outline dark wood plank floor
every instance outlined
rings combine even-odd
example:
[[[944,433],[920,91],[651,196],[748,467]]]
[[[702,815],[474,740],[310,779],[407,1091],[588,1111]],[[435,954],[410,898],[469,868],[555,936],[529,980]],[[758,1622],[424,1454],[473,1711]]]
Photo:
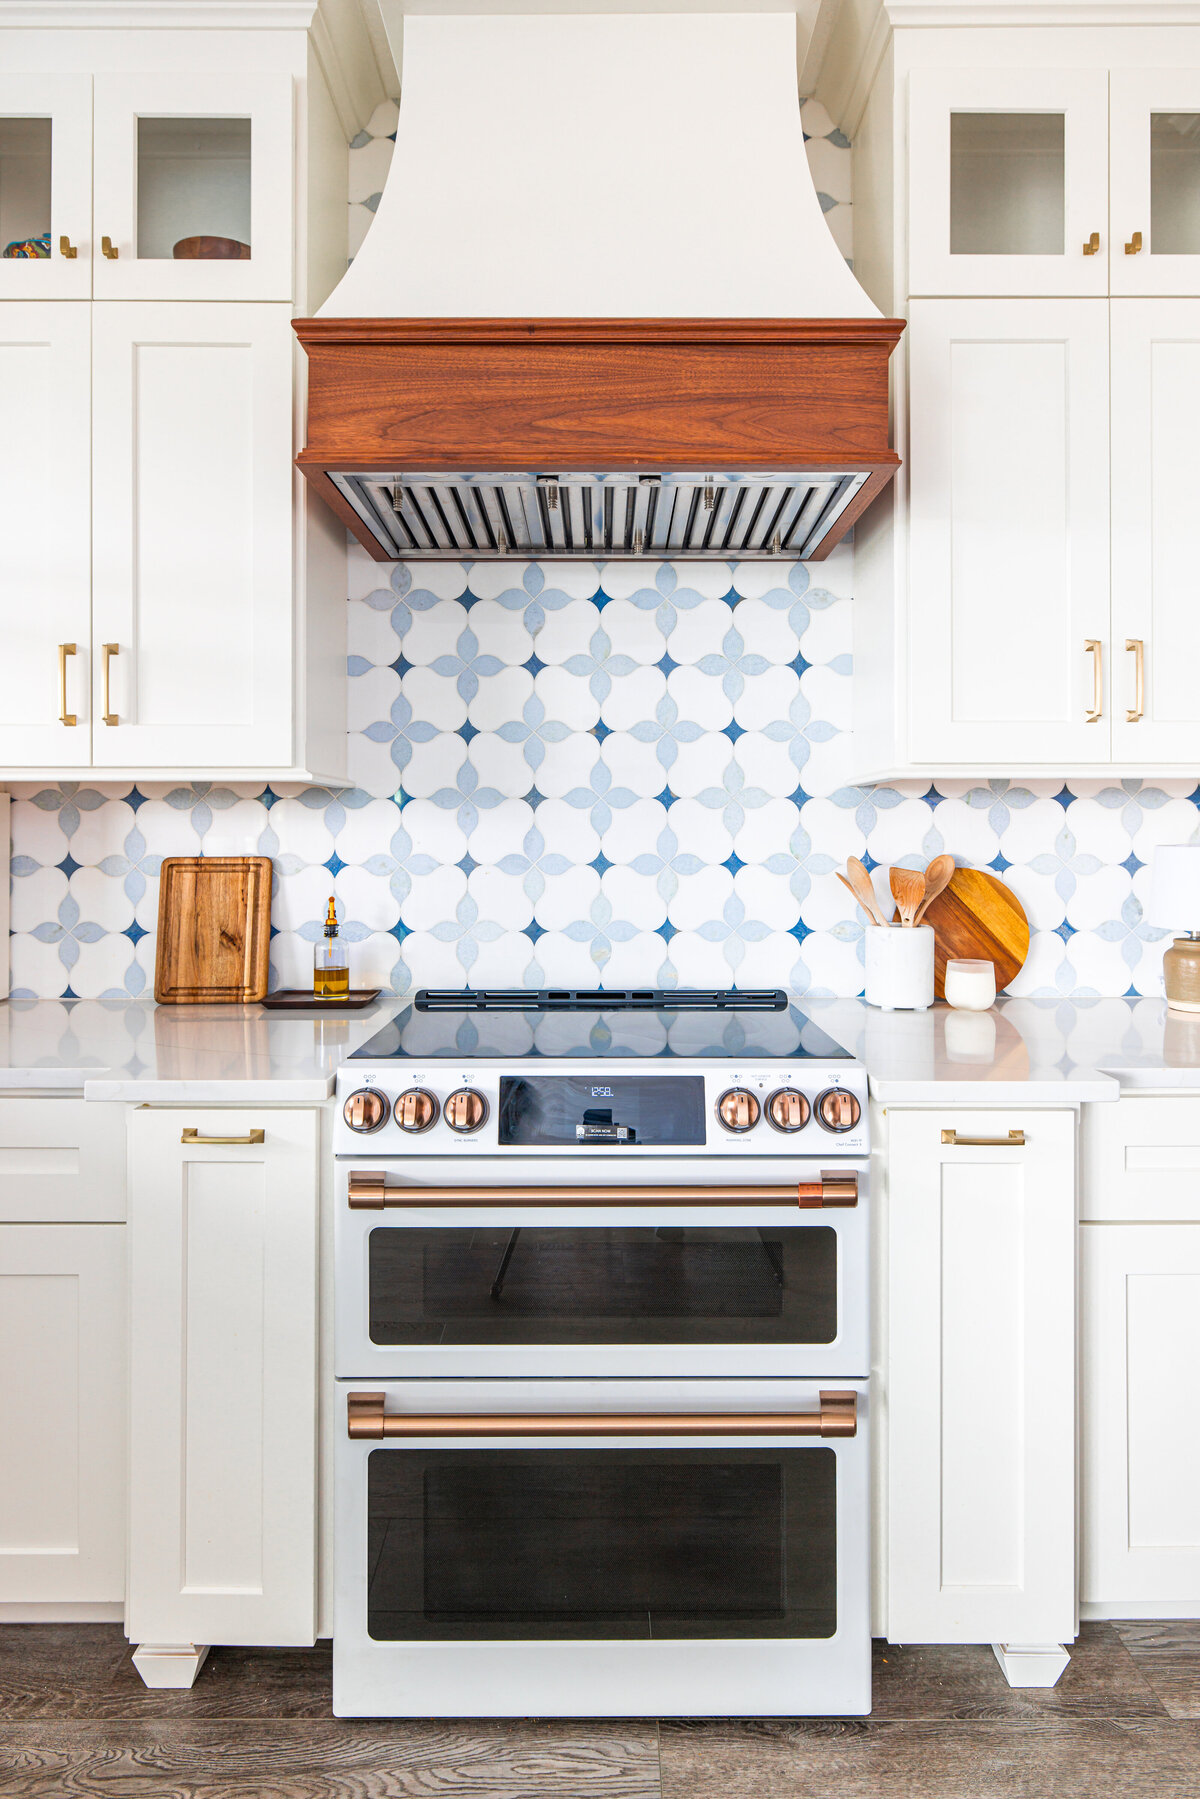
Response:
[[[648,1721],[341,1721],[331,1718],[329,1646],[307,1651],[214,1649],[191,1692],[147,1692],[131,1666],[129,1647],[115,1626],[0,1626],[0,1796],[4,1799],[515,1799],[1178,1799],[1200,1799],[1200,1624],[1086,1624],[1061,1683],[1052,1690],[1010,1690],[988,1648],[875,1646],[874,1714],[859,1720]]]

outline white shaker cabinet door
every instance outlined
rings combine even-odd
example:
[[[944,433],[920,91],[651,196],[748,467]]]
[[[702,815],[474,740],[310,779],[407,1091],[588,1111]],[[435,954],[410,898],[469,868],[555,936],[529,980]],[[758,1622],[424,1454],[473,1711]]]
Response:
[[[0,304],[0,542],[4,547],[4,568],[0,583],[0,769],[51,769],[89,762],[92,715],[89,694],[90,578],[90,304],[72,301],[40,303],[13,301]]]
[[[317,1234],[318,1116],[313,1110],[135,1110],[130,1117],[131,1340],[129,1589],[126,1628],[131,1640],[161,1644],[308,1644],[315,1635]]]
[[[910,752],[914,761],[988,768],[1046,764],[1048,772],[1109,757],[1107,688],[1109,648],[1108,304],[1100,300],[914,301],[907,335],[910,364]]]
[[[292,761],[292,337],[287,306],[181,303],[102,305],[94,307],[94,697],[93,761],[96,767],[229,767]]]
[[[888,1108],[887,1526],[887,1634],[892,1641],[1057,1644],[1075,1635],[1074,1269],[1075,1263],[1074,1113],[1067,1111],[900,1110]]]
[[[1200,1223],[1183,1224],[1087,1224],[1082,1227],[1083,1478],[1081,1599],[1136,1616],[1192,1616],[1200,1610],[1200,1235]]]
[[[1151,295],[1176,296],[1200,294],[1200,67],[1169,69],[1119,69],[1111,74],[1110,243],[1110,290],[1113,295]]]
[[[1113,653],[1120,670],[1113,681],[1113,751],[1120,764],[1179,762],[1194,768],[1200,761],[1200,596],[1196,577],[1200,559],[1200,441],[1195,424],[1200,413],[1200,300],[1127,300],[1112,302]]]
[[[7,72],[0,64],[0,252],[15,243],[38,244],[42,255],[0,256],[0,300],[90,299],[92,288],[91,200],[92,196],[92,76],[79,74],[33,74]]]
[[[0,1601],[12,1616],[36,1617],[38,1605],[68,1608],[120,1604],[125,1590],[125,1231],[123,1225],[0,1225]]]

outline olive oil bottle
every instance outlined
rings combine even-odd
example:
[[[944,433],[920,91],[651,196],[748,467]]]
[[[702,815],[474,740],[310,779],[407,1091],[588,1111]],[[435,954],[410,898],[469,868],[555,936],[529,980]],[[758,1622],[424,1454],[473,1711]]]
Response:
[[[334,896],[330,895],[322,938],[314,945],[314,964],[313,985],[314,997],[320,999],[347,998],[349,993],[349,976],[347,951],[340,937]]]

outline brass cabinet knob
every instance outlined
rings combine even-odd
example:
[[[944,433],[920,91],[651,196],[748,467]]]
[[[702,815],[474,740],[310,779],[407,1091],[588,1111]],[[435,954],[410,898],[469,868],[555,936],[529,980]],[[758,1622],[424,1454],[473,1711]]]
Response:
[[[352,1093],[347,1099],[343,1108],[343,1117],[349,1128],[354,1132],[369,1133],[378,1129],[387,1121],[390,1111],[390,1106],[386,1095],[373,1088],[363,1088]]]
[[[794,1088],[784,1088],[778,1090],[769,1097],[765,1110],[768,1123],[777,1130],[786,1133],[800,1131],[807,1123],[810,1116],[809,1102],[803,1093]]]
[[[405,1091],[397,1098],[393,1110],[395,1120],[402,1130],[412,1133],[422,1132],[436,1122],[439,1112],[438,1100],[430,1093],[420,1087]]]
[[[723,1127],[732,1133],[741,1133],[750,1130],[758,1121],[760,1111],[758,1099],[746,1089],[734,1088],[724,1093],[717,1102],[718,1117]]]
[[[1090,235],[1089,239],[1083,244],[1083,255],[1094,255],[1098,253],[1100,249],[1100,233],[1094,230]]]
[[[111,238],[108,235],[102,236],[101,247],[103,256],[107,259],[114,260],[118,258],[119,254],[119,250],[112,242]]]
[[[460,1134],[469,1134],[481,1128],[488,1116],[487,1100],[481,1094],[471,1088],[462,1088],[454,1092],[446,1099],[443,1110],[445,1121],[450,1129]]]
[[[60,235],[59,244],[59,253],[65,259],[72,260],[78,257],[78,248],[71,244],[68,235]]]
[[[1124,245],[1124,251],[1126,255],[1135,255],[1142,252],[1143,246],[1143,233],[1139,231],[1134,231],[1130,240],[1126,241]]]
[[[851,1130],[858,1124],[861,1114],[861,1105],[854,1095],[839,1089],[828,1089],[819,1096],[816,1103],[817,1122],[830,1132],[839,1133]]]

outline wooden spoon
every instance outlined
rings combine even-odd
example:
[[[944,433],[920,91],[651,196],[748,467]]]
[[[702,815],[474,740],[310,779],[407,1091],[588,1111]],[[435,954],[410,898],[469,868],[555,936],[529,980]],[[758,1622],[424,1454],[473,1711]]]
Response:
[[[847,864],[846,883],[874,925],[885,926],[885,921],[881,915],[869,874],[861,860],[856,857],[849,857]]]
[[[840,871],[835,871],[839,880],[850,893],[857,903],[864,911],[868,910],[863,900],[857,891]],[[868,912],[872,923],[880,922],[875,914]]]
[[[890,887],[899,910],[902,927],[910,927],[914,925],[916,914],[925,896],[925,876],[917,871],[894,867],[890,870]]]
[[[953,856],[946,854],[940,854],[932,860],[925,870],[925,896],[915,915],[914,924],[920,924],[927,908],[946,888],[954,874],[956,865]]]

